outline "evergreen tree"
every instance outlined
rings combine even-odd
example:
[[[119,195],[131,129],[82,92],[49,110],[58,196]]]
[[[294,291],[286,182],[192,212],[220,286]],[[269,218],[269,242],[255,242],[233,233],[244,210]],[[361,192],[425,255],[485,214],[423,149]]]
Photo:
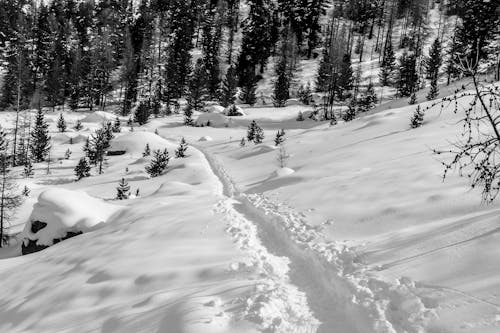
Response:
[[[285,140],[285,133],[284,129],[282,129],[277,131],[276,136],[274,140],[275,146],[278,146],[282,144]]]
[[[248,142],[254,141],[255,135],[255,133],[257,125],[254,119],[249,125],[247,129],[247,138]]]
[[[83,157],[79,159],[79,161],[74,170],[74,171],[78,181],[79,180],[85,177],[89,177],[91,168],[90,164],[87,158]]]
[[[31,191],[30,190],[28,187],[28,186],[25,185],[22,192],[22,195],[26,197],[29,197]]]
[[[207,96],[206,85],[206,77],[205,68],[202,59],[198,59],[192,74],[189,79],[188,88],[189,86],[187,99],[188,105],[189,110],[200,110],[204,107],[204,102]]]
[[[30,152],[34,161],[37,162],[42,162],[47,156],[49,150],[51,146],[50,143],[51,137],[49,136],[48,125],[45,120],[42,111],[39,109],[35,119],[34,127],[31,133],[30,148]]]
[[[348,105],[348,109],[342,114],[342,118],[346,123],[355,119],[357,114],[357,107],[355,99],[353,98]]]
[[[427,100],[430,100],[428,101],[435,99],[439,94],[439,89],[437,84],[437,80],[431,80],[431,85],[428,93],[426,96]]]
[[[264,137],[264,133],[263,129],[254,122],[254,136],[253,140],[254,144],[259,144],[263,142]]]
[[[277,79],[274,85],[273,103],[275,107],[281,107],[285,106],[286,102],[289,98],[289,86],[290,84],[287,69],[286,61],[283,57],[282,60],[278,63],[277,67],[276,72]]]
[[[254,105],[256,101],[257,97],[256,94],[257,82],[256,82],[254,70],[251,68],[245,72],[245,79],[243,80],[243,84],[241,88],[240,98],[245,104]]]
[[[344,93],[352,89],[353,79],[353,72],[351,64],[351,58],[350,54],[344,54],[341,65],[339,78],[338,83],[338,94],[341,100],[345,99],[344,98]]]
[[[150,156],[151,154],[151,152],[149,144],[147,143],[145,147],[144,151],[142,155],[144,157]]]
[[[246,85],[245,81],[247,80],[246,73],[250,68],[254,69],[260,65],[260,72],[263,73],[265,67],[268,59],[271,54],[272,48],[276,41],[273,37],[273,30],[276,23],[273,19],[273,12],[271,7],[271,3],[263,0],[251,0],[249,3],[249,13],[243,24],[243,34],[240,52],[237,63],[237,72],[240,80],[239,85],[242,86]]]
[[[393,50],[392,43],[390,36],[388,33],[388,37],[385,47],[383,55],[382,62],[380,66],[380,75],[379,73],[380,81],[382,86],[391,86],[396,67],[396,62],[395,55]]]
[[[191,61],[192,37],[194,33],[194,19],[195,17],[194,6],[191,2],[182,0],[170,0],[169,11],[170,15],[168,24],[170,28],[170,42],[168,50],[164,75],[165,81],[165,92],[167,101],[181,97],[185,90],[188,76],[190,71]]]
[[[430,80],[431,85],[430,90],[426,97],[429,101],[437,97],[439,93],[438,85],[439,71],[442,63],[441,54],[441,45],[439,39],[436,39],[433,44],[428,58],[426,67],[427,71],[427,75]]]
[[[147,123],[149,119],[151,112],[149,107],[147,103],[143,101],[141,101],[137,107],[134,114],[134,121],[138,123],[139,125],[143,125]]]
[[[161,175],[167,167],[170,159],[169,155],[167,150],[166,149],[162,151],[160,150],[155,150],[153,155],[153,159],[151,161],[149,166],[146,166],[146,172],[152,177],[156,177]]]
[[[120,133],[121,131],[121,123],[119,118],[117,117],[116,116],[114,123],[113,122],[112,132],[115,133]]]
[[[417,128],[421,126],[422,126],[424,118],[425,113],[424,112],[420,106],[421,105],[418,105],[416,110],[411,118],[410,123],[411,128]]]
[[[213,100],[217,99],[220,86],[220,78],[219,55],[222,32],[222,27],[221,16],[217,8],[208,9],[208,14],[205,18],[203,26],[203,38],[202,42],[203,60],[204,68],[206,72],[205,77],[205,86],[207,95]]]
[[[418,85],[418,76],[416,70],[416,55],[413,53],[409,53],[405,51],[399,58],[398,79],[397,84],[398,94],[403,97],[408,97],[412,95],[416,90]]]
[[[178,148],[176,149],[175,153],[175,157],[178,158],[182,158],[186,157],[185,153],[188,148],[188,145],[184,138],[185,137],[182,137]]]
[[[72,151],[68,148],[65,152],[64,158],[67,160],[71,157]]]
[[[299,99],[304,105],[308,105],[311,103],[312,99],[312,94],[310,82],[308,82],[306,86],[301,85],[297,93]]]
[[[184,111],[184,124],[187,126],[193,126],[194,122],[192,117],[193,113],[192,109],[188,107]]]
[[[82,129],[83,127],[82,123],[80,119],[79,118],[76,122],[75,126],[74,127],[75,130],[78,131]]]
[[[237,90],[237,81],[235,69],[231,65],[227,71],[224,79],[222,83],[220,98],[220,103],[222,106],[227,107],[235,102]]]
[[[90,148],[89,152],[89,158],[92,157],[90,161],[97,165],[99,174],[102,174],[103,170],[103,165],[107,151],[110,146],[110,139],[108,131],[104,128],[100,128],[95,131],[91,136],[89,143]]]
[[[60,115],[57,122],[57,128],[58,128],[60,132],[65,132],[67,127],[66,122],[62,114],[60,114]]]
[[[323,55],[319,64],[318,71],[316,79],[316,92],[325,92],[328,90],[332,77],[333,66],[331,62],[331,58],[328,52],[326,46],[323,50]]]
[[[116,199],[120,200],[124,200],[129,198],[130,192],[130,187],[128,183],[126,182],[124,178],[122,178],[119,183],[117,189],[116,187],[117,191]]]
[[[8,241],[8,236],[6,232],[7,227],[15,212],[22,202],[22,196],[18,194],[17,185],[14,181],[10,172],[7,149],[8,143],[5,134],[0,127],[0,248]]]
[[[462,63],[466,63],[475,68],[480,60],[487,59],[487,47],[489,40],[491,40],[494,34],[498,32],[498,27],[500,24],[500,15],[498,15],[498,1],[488,1],[462,0],[458,3],[462,4],[462,10],[457,11],[460,18],[459,23],[456,28],[456,35],[454,39],[452,47],[454,51],[452,54],[452,62],[456,65]],[[465,74],[471,74],[466,72]]]
[[[298,121],[304,121],[304,117],[302,112],[300,110],[296,119]]]

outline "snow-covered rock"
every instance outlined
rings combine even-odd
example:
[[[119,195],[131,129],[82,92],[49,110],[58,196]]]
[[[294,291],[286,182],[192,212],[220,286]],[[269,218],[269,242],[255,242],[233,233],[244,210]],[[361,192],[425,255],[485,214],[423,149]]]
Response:
[[[155,134],[151,132],[141,131],[135,131],[133,132],[127,132],[123,134],[112,140],[108,152],[111,155],[116,155],[120,153],[137,154],[142,154],[145,148],[146,144],[148,144],[151,150],[164,149],[170,150],[175,149],[176,145]]]
[[[224,127],[228,126],[231,122],[231,120],[224,115],[219,113],[203,113],[198,116],[198,117],[194,123],[198,126]]]
[[[38,198],[38,202],[34,206],[31,214],[22,234],[23,242],[23,254],[35,252],[52,245],[62,240],[97,228],[108,220],[111,215],[118,211],[122,207],[109,204],[99,199],[91,197],[87,193],[79,191],[74,191],[58,188],[52,188],[41,193]]]
[[[220,105],[215,104],[213,105],[209,105],[204,107],[203,111],[207,113],[223,113],[225,109],[224,107]]]
[[[284,167],[277,170],[273,173],[273,176],[277,178],[284,177],[293,174],[295,171],[293,169],[286,167]]]
[[[213,138],[209,136],[203,136],[199,138],[198,141],[202,142],[209,141],[213,141]]]

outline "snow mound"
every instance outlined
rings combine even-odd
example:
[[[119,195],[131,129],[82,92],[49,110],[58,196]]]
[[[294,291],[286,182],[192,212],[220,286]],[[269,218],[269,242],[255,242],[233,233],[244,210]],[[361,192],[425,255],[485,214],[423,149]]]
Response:
[[[204,107],[203,111],[207,113],[223,113],[225,109],[224,107],[220,105],[215,104],[213,105],[209,105],[205,107]]]
[[[108,112],[101,111],[97,111],[88,115],[81,120],[81,122],[94,123],[102,123],[102,122],[114,120],[117,116]]]
[[[67,190],[67,189],[54,188],[45,191],[40,194],[27,223],[23,231],[23,237],[25,245],[30,239],[36,241],[37,245],[43,245],[48,246],[53,245],[55,239],[59,239],[63,238],[70,232],[87,232],[95,229],[101,224],[106,222],[112,214],[118,211],[122,207],[109,204],[99,199],[90,196],[84,192]],[[36,226],[36,222],[42,222],[47,225],[40,229]]]
[[[151,132],[145,132],[135,131],[133,132],[127,132],[111,141],[109,152],[122,152],[132,154],[142,154],[145,148],[147,143],[152,151],[159,149],[165,149],[171,150],[177,147],[171,143],[158,135]]]
[[[228,126],[230,124],[231,120],[226,117],[225,115],[218,113],[202,113],[204,114],[200,114],[196,120],[195,124],[198,126],[224,127]]]
[[[197,140],[201,142],[208,141],[214,141],[212,140],[214,139],[209,136],[205,136],[201,137]]]
[[[274,177],[278,178],[287,176],[292,174],[296,171],[292,169],[287,167],[283,167],[273,172],[273,177]]]
[[[235,105],[231,105],[229,106],[223,110],[223,114],[227,116],[244,116],[246,115],[240,107]]]

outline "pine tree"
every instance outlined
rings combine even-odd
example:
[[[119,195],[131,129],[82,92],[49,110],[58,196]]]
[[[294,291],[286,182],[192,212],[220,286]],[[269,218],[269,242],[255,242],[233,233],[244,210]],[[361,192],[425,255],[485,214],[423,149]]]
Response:
[[[28,178],[34,175],[34,172],[32,163],[30,159],[28,159],[25,164],[24,167],[23,172],[25,177]]]
[[[286,61],[283,57],[280,61],[277,66],[276,73],[277,79],[274,85],[273,103],[275,107],[285,107],[286,102],[289,98],[289,86],[290,84],[287,69]]]
[[[245,104],[254,105],[257,99],[256,93],[257,83],[255,78],[255,74],[253,69],[248,69],[245,73],[245,79],[243,80],[243,84],[241,88],[240,98]]]
[[[167,167],[170,159],[169,155],[167,150],[166,149],[162,151],[160,150],[155,150],[153,155],[153,159],[151,161],[149,166],[146,166],[146,172],[152,177],[156,177],[161,175]]]
[[[425,113],[424,112],[420,106],[421,105],[418,105],[416,110],[411,118],[410,123],[411,128],[417,128],[421,126],[422,126],[424,118]]]
[[[282,130],[278,130],[277,132],[274,140],[275,146],[278,146],[282,144],[285,140],[285,133],[284,129],[280,129]]]
[[[30,150],[32,157],[35,162],[42,162],[47,156],[48,152],[50,148],[50,143],[51,137],[49,136],[48,125],[45,120],[42,111],[39,109],[35,119],[34,127],[31,133]]]
[[[235,102],[236,98],[237,88],[237,82],[236,73],[234,67],[230,66],[227,71],[224,79],[222,83],[220,98],[220,104],[225,107],[227,107]]]
[[[185,153],[188,148],[188,145],[184,138],[182,136],[179,146],[175,152],[175,157],[178,158],[182,158],[186,157]]]
[[[118,185],[117,190],[117,192],[116,199],[120,200],[124,200],[129,198],[130,191],[130,187],[128,183],[126,182],[124,178],[122,178]]]
[[[352,90],[353,80],[353,72],[351,64],[351,58],[350,54],[344,54],[341,65],[339,78],[338,83],[338,94],[340,99],[343,100],[346,91]]]
[[[71,156],[72,152],[72,151],[68,148],[65,152],[64,157],[67,161]]]
[[[409,97],[416,91],[418,84],[418,76],[416,70],[416,55],[413,53],[409,53],[405,51],[399,58],[398,79],[397,84],[398,94],[403,97]]]
[[[441,45],[439,39],[436,39],[434,42],[430,51],[429,57],[427,61],[427,75],[431,82],[431,86],[428,95],[425,97],[429,100],[432,100],[438,96],[439,92],[438,84],[439,72],[442,63],[441,52]]]
[[[323,55],[320,62],[316,79],[316,92],[324,92],[328,91],[332,78],[333,66],[331,62],[331,58],[328,52],[326,46],[323,50]]]
[[[87,158],[86,157],[82,157],[79,161],[74,170],[77,180],[90,176],[90,172],[91,168],[90,164]]]
[[[147,143],[145,147],[144,151],[142,155],[144,157],[150,156],[151,154],[151,152],[149,144]]]
[[[59,130],[59,132],[65,132],[67,127],[66,122],[62,114],[63,113],[61,113],[58,119],[57,123],[57,127]]]
[[[206,78],[205,67],[202,59],[198,59],[196,63],[195,67],[189,79],[188,86],[188,97],[187,95],[188,108],[192,110],[200,110],[204,107],[204,102],[207,96],[206,85]]]
[[[112,132],[115,133],[120,133],[121,131],[121,123],[119,118],[117,117],[116,116],[114,123],[113,122]]]
[[[298,121],[304,121],[304,117],[302,112],[300,110],[296,119]]]
[[[194,122],[192,116],[193,116],[193,112],[191,108],[187,107],[189,108],[185,108],[184,113],[184,124],[187,126],[193,126]]]
[[[78,131],[82,129],[83,127],[82,123],[80,119],[79,118],[76,122],[75,126],[74,127],[75,130]]]
[[[28,187],[28,186],[25,185],[22,192],[22,195],[26,197],[29,197],[31,191],[30,190]]]
[[[342,114],[342,118],[346,123],[355,119],[357,114],[357,107],[355,99],[353,98],[348,105],[348,109]]]
[[[8,237],[6,233],[7,225],[12,218],[16,210],[22,204],[22,198],[20,194],[18,194],[17,185],[14,181],[10,173],[7,149],[8,142],[2,129],[0,127],[0,248],[4,245],[8,239]]]
[[[259,144],[263,142],[264,136],[264,132],[262,128],[255,123],[254,128],[254,136],[253,140],[254,144]]]
[[[268,59],[271,54],[272,48],[276,41],[273,33],[274,27],[276,23],[273,17],[270,3],[262,0],[251,0],[249,3],[249,13],[243,24],[243,34],[240,53],[238,59],[236,69],[240,80],[239,85],[242,86],[248,85],[246,73],[250,69],[255,70],[260,65],[260,72],[263,73],[265,67]]]
[[[134,114],[134,121],[138,123],[139,125],[143,125],[147,123],[149,119],[151,112],[149,107],[147,103],[143,101],[141,101],[137,107]]]
[[[388,33],[388,37],[384,51],[382,62],[380,66],[380,75],[379,73],[380,81],[382,86],[391,86],[396,67],[396,62],[395,55],[393,50],[392,43],[390,36]]]
[[[428,101],[435,99],[439,94],[439,89],[437,84],[437,80],[431,80],[431,85],[428,93],[426,96],[427,100],[430,100]]]
[[[254,141],[255,136],[255,132],[257,125],[254,119],[249,125],[247,131],[247,138],[248,142]]]
[[[306,86],[301,85],[297,93],[299,99],[304,105],[308,105],[311,103],[312,99],[312,94],[310,82],[308,82]]]
[[[362,112],[366,112],[375,107],[376,103],[377,103],[377,99],[372,82],[370,82],[362,99],[360,102],[360,107]]]

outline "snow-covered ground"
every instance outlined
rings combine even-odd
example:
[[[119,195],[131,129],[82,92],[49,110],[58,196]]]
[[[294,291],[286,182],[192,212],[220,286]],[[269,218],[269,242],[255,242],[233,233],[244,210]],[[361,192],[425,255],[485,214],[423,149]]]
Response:
[[[374,113],[335,126],[310,120],[296,121],[297,112],[311,109],[297,104],[278,109],[270,107],[243,108],[244,116],[231,117],[227,127],[183,127],[181,115],[152,119],[149,123],[130,132],[126,125],[112,142],[112,151],[125,151],[124,155],[107,157],[104,173],[74,182],[73,169],[82,154],[81,148],[87,136],[112,114],[64,113],[71,129],[77,119],[86,119],[83,130],[57,134],[55,124],[59,113],[47,113],[53,142],[49,175],[46,162],[35,165],[35,177],[18,181],[32,191],[20,210],[11,230],[20,232],[30,218],[55,220],[55,228],[83,223],[85,233],[33,254],[20,257],[20,243],[0,251],[0,277],[5,287],[0,305],[0,330],[12,332],[375,332],[497,332],[500,328],[499,204],[481,205],[479,193],[470,191],[466,180],[454,175],[442,183],[442,165],[431,149],[445,147],[461,133],[451,106],[427,111],[424,126],[410,130],[409,119],[416,106],[400,107],[395,101]],[[190,143],[187,159],[172,158],[166,174],[150,179],[144,168],[150,158],[141,156],[146,143],[153,149],[167,148],[171,157],[182,136]],[[265,128],[265,143],[239,146],[252,119]],[[273,139],[277,129],[286,129],[287,167],[279,167]],[[123,178],[130,184],[132,196],[129,200],[114,200],[119,179]],[[8,128],[14,116],[10,113],[1,113],[2,126]],[[68,161],[62,157],[69,147],[73,151]]]

